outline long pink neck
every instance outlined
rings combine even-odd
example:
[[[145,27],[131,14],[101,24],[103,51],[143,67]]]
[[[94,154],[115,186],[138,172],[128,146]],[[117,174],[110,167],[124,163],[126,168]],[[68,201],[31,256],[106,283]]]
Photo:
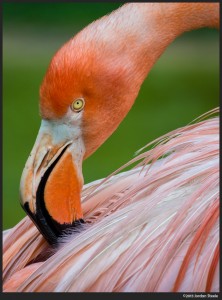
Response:
[[[91,24],[83,30],[84,34],[80,34],[78,38],[84,50],[87,40],[89,50],[86,54],[94,52],[97,53],[96,59],[100,65],[107,66],[107,80],[103,70],[104,80],[109,81],[111,77],[119,86],[126,87],[134,100],[142,83],[153,65],[164,51],[169,44],[178,36],[184,32],[204,27],[219,27],[219,3],[131,3],[124,5],[109,15],[102,18]],[[97,69],[97,74],[102,74]],[[88,57],[88,55],[83,56]]]
[[[152,67],[169,44],[178,36],[184,32],[203,27],[219,27],[219,4],[199,3],[131,3],[123,6],[109,15],[102,18],[91,24],[76,36],[74,43],[78,46],[77,53],[81,57],[76,60],[84,65],[78,68],[82,71],[86,69],[94,75],[89,75],[89,79],[93,79],[91,86],[96,88],[96,96],[94,97],[102,108],[99,121],[106,130],[102,130],[96,127],[96,122],[92,122],[95,128],[93,138],[90,139],[84,136],[84,140],[87,151],[86,157],[96,150],[116,129],[131,108],[139,92],[141,85]],[[90,116],[86,111],[85,116],[85,124]],[[96,133],[100,130],[100,135]],[[92,126],[90,129],[93,132]],[[94,107],[92,110],[94,114]]]
[[[118,48],[119,42],[123,50],[122,53],[125,58],[130,58],[133,63],[135,70],[138,74],[141,80],[144,80],[150,69],[167,47],[176,37],[187,31],[205,27],[214,27],[219,28],[219,3],[139,3],[131,3],[123,6],[112,15],[113,18],[114,30],[118,36],[116,48]]]

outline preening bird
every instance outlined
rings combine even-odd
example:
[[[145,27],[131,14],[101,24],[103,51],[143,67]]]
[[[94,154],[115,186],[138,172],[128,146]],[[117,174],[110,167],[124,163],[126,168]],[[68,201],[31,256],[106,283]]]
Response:
[[[40,89],[40,110],[42,121],[36,141],[23,171],[20,188],[22,205],[37,227],[26,217],[14,228],[4,233],[4,243],[3,278],[5,291],[195,291],[219,291],[219,249],[218,142],[218,116],[176,130],[154,142],[154,148],[137,156],[132,162],[139,161],[138,166],[129,171],[113,175],[104,180],[85,185],[83,189],[82,161],[94,152],[115,130],[133,105],[142,83],[152,66],[170,43],[179,35],[186,31],[203,27],[219,27],[219,3],[129,3],[89,25],[63,46],[52,59]]]

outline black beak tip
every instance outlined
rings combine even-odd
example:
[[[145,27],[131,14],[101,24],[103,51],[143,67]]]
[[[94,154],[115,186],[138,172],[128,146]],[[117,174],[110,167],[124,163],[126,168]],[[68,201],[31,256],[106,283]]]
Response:
[[[47,220],[40,209],[37,209],[37,213],[35,214],[32,213],[29,207],[29,204],[26,202],[22,207],[34,223],[40,232],[48,242],[48,243],[52,245],[56,245],[58,243],[58,239],[62,237],[65,233],[65,235],[69,234],[73,232],[72,228],[78,228],[83,224],[85,223],[83,219],[80,219],[75,221],[71,224],[60,224],[56,221],[51,218],[51,216],[47,215]]]

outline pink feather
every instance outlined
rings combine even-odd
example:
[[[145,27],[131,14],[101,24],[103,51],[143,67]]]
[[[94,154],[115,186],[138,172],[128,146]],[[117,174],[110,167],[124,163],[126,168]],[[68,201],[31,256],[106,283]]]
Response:
[[[220,111],[216,109],[204,116],[209,118],[176,130],[156,140],[142,149],[153,146],[151,149],[139,154],[131,161],[105,179],[96,181],[85,185],[82,194],[82,205],[86,224],[71,234],[64,235],[56,249],[51,249],[27,216],[17,226],[4,233],[3,264],[3,280],[5,292],[11,291],[28,292],[41,291],[79,292],[86,291],[121,292],[125,291],[154,292],[180,291],[185,292],[219,292],[219,129],[219,118],[211,116]],[[138,162],[137,166],[126,172],[117,173],[134,162]]]

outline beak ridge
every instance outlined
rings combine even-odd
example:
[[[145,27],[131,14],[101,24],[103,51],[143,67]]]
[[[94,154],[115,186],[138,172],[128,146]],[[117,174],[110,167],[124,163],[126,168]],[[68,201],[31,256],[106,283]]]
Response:
[[[81,166],[84,150],[81,140],[74,145],[70,139],[63,137],[60,141],[53,136],[54,132],[47,130],[40,128],[36,142],[24,168],[21,180],[20,187],[21,205],[43,235],[51,244],[56,242],[57,238],[68,228],[81,224],[83,222],[81,204],[81,192],[83,183],[82,170],[78,167]],[[58,141],[55,144],[54,140]],[[75,160],[77,156],[78,161]]]

